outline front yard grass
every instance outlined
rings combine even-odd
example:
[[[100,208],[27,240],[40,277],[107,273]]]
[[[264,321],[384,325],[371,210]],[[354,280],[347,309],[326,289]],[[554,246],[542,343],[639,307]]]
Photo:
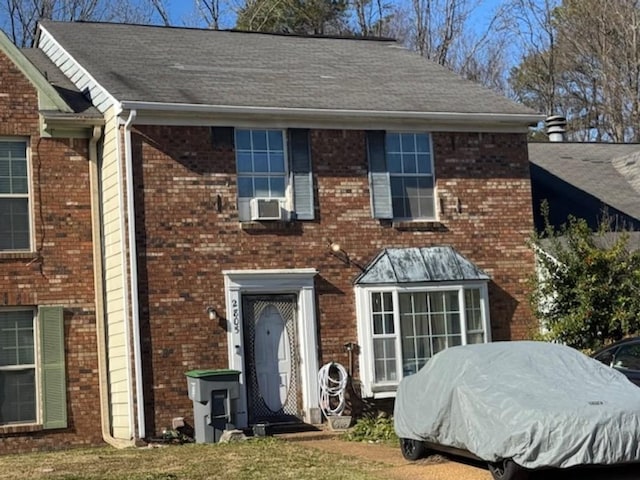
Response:
[[[0,479],[15,479],[80,480],[88,479],[123,480],[180,480],[227,479],[231,480],[292,479],[310,480],[323,478],[364,480],[378,478],[376,472],[382,472],[382,465],[363,460],[326,453],[292,442],[266,438],[233,443],[169,445],[158,448],[146,448],[118,450],[110,447],[79,449],[40,453],[0,456]]]

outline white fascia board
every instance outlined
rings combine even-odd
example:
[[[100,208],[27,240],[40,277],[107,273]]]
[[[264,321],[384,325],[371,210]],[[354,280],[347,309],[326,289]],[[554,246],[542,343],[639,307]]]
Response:
[[[544,115],[532,114],[504,114],[449,112],[423,112],[337,109],[319,109],[188,104],[129,101],[122,101],[121,105],[124,110],[137,110],[139,114],[138,123],[163,124],[200,123],[210,125],[217,123],[229,124],[231,119],[264,125],[265,121],[272,123],[280,122],[284,124],[293,121],[305,123],[309,125],[349,125],[353,128],[362,128],[370,123],[378,127],[382,124],[392,124],[415,125],[416,128],[424,128],[425,124],[449,125],[449,129],[459,130],[465,126],[465,130],[482,131],[527,131],[528,127],[536,124],[545,119]]]
[[[37,40],[36,45],[40,49],[40,44],[43,40],[43,36],[48,41],[56,45],[60,50],[64,52],[65,56],[69,60],[82,72],[82,76],[89,81],[90,89],[92,85],[105,95],[109,100],[109,105],[105,108],[100,108],[101,113],[105,113],[110,107],[119,103],[83,66],[82,63],[78,62],[56,39],[50,32],[48,32],[39,22],[36,37]],[[56,64],[59,69],[60,65]]]

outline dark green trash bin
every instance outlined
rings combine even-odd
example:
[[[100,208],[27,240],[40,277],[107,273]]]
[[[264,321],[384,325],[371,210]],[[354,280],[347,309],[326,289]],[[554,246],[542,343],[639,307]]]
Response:
[[[189,398],[193,401],[195,439],[197,443],[209,443],[218,442],[224,430],[235,428],[236,407],[239,396],[239,371],[224,369],[211,369],[209,370],[193,370],[186,372]]]

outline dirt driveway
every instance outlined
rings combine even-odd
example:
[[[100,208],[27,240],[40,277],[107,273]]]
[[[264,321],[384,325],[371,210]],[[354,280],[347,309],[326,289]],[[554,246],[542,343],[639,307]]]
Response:
[[[308,439],[300,442],[300,445],[342,455],[368,459],[388,466],[382,475],[389,479],[438,480],[491,480],[492,477],[484,465],[457,458],[450,459],[438,454],[416,462],[406,461],[402,456],[399,449],[388,445],[352,442],[343,441],[337,438]],[[538,472],[532,476],[532,480],[572,480],[578,478],[582,480],[638,480],[640,476],[640,464],[623,468],[589,469],[584,468],[567,470],[545,471]]]
[[[406,461],[402,456],[399,449],[387,445],[344,441],[337,438],[302,440],[299,445],[343,455],[369,459],[388,466],[383,475],[390,479],[409,479],[419,480],[423,479],[436,480],[491,480],[491,476],[487,470],[481,466],[450,461],[444,457],[437,455],[415,462]]]

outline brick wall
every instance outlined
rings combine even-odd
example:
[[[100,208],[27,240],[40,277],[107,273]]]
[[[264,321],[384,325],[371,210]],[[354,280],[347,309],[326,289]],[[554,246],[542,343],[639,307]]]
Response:
[[[0,453],[7,453],[101,443],[97,365],[91,234],[88,150],[88,140],[54,140],[39,137],[37,92],[7,57],[0,53],[0,137],[20,136],[29,138],[31,150],[31,171],[32,211],[36,254],[14,254],[0,253],[0,306],[17,306],[60,305],[64,307],[65,343],[69,427],[61,430],[36,431],[26,427],[0,427]]]
[[[149,415],[156,411],[148,430],[158,432],[169,425],[173,416],[191,416],[184,372],[192,368],[227,367],[226,331],[209,320],[204,310],[209,304],[224,316],[225,307],[222,269],[317,268],[316,285],[321,362],[334,360],[347,364],[345,342],[357,342],[356,320],[352,282],[359,269],[345,265],[328,253],[329,240],[339,242],[354,261],[364,265],[383,247],[451,245],[491,275],[489,290],[493,339],[498,340],[526,338],[532,321],[526,300],[528,276],[533,273],[533,257],[525,243],[532,229],[531,199],[525,134],[433,133],[438,195],[441,199],[441,223],[401,228],[371,218],[364,131],[320,130],[311,131],[311,145],[316,193],[316,220],[276,226],[240,228],[236,208],[235,158],[231,147],[213,148],[208,128],[139,126],[134,138],[140,280],[144,350],[147,390],[145,398]]]

